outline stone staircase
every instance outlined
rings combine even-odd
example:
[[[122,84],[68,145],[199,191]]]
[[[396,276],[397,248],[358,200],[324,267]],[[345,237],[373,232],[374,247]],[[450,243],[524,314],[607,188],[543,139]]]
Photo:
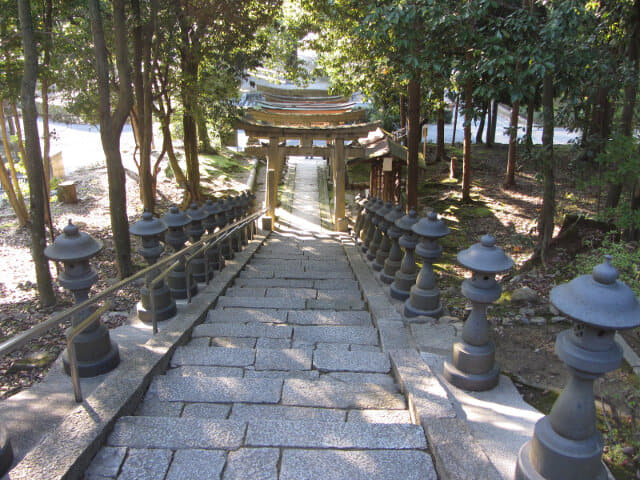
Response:
[[[273,233],[210,312],[205,322],[194,328],[191,340],[176,350],[166,373],[155,378],[134,416],[121,417],[85,474],[86,479],[131,479],[135,478],[182,479],[437,479],[422,426],[413,423],[406,399],[392,374],[390,356],[381,349],[380,339],[341,244],[334,240],[310,235]]]

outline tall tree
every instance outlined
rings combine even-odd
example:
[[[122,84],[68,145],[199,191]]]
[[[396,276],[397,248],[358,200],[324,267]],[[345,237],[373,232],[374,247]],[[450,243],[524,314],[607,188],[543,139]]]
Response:
[[[37,285],[41,304],[46,307],[55,304],[56,300],[52,285],[48,261],[44,254],[44,250],[46,246],[45,213],[44,205],[47,192],[44,182],[44,175],[37,123],[37,114],[35,102],[35,91],[37,76],[37,62],[38,56],[35,42],[30,3],[29,0],[18,0],[19,13],[22,35],[24,54],[24,68],[21,91],[26,145],[26,152],[25,161],[28,166],[28,176],[30,192],[30,211],[32,220],[31,229],[31,250],[36,272]]]
[[[101,0],[89,0],[89,13],[94,44],[94,58],[98,84],[100,129],[101,139],[106,160],[109,189],[109,199],[111,222],[116,252],[116,259],[120,277],[124,278],[132,275],[131,250],[126,204],[125,174],[120,153],[120,138],[123,127],[133,103],[127,41],[128,33],[126,25],[125,6],[124,0],[113,0],[113,38],[117,69],[119,92],[116,106],[112,112],[111,100],[112,94],[110,86],[110,65],[102,19]]]

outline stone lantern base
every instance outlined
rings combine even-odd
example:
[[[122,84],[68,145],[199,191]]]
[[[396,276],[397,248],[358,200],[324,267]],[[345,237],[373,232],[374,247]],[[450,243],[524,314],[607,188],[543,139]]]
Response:
[[[117,344],[110,340],[108,329],[101,323],[94,330],[87,330],[76,337],[74,341],[74,345],[76,354],[79,376],[84,378],[93,377],[110,371],[116,367],[120,361],[119,352]],[[66,348],[62,356],[63,364],[65,372],[70,375],[70,364],[68,358],[68,353]]]
[[[160,282],[154,289],[152,293],[154,298],[156,313],[156,321],[164,321],[176,315],[177,309],[175,302],[172,297],[169,289],[164,282]],[[144,287],[141,290],[141,300],[137,305],[138,318],[147,324],[152,322],[151,297],[148,288]]]
[[[170,272],[167,278],[167,283],[171,293],[172,298],[177,299],[188,299],[187,288],[187,280],[184,268],[178,269],[178,268],[171,272]],[[198,292],[197,282],[192,277],[189,287],[191,297],[194,297]]]
[[[461,389],[472,391],[482,391],[489,390],[497,386],[499,379],[499,367],[495,362],[495,345],[491,342],[481,346],[470,345],[465,342],[457,342],[453,345],[452,360],[444,362],[443,376],[448,382]]]

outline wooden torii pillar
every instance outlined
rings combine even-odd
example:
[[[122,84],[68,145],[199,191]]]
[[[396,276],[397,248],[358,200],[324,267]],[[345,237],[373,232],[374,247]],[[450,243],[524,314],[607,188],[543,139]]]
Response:
[[[334,225],[336,231],[347,231],[347,221],[345,217],[345,156],[344,140],[341,138],[334,138],[334,151],[332,156],[333,164],[334,207]]]
[[[263,230],[272,230],[276,219],[275,211],[277,204],[277,192],[281,167],[280,162],[280,158],[279,137],[270,137],[267,152],[266,198],[265,199],[266,215],[263,219]]]

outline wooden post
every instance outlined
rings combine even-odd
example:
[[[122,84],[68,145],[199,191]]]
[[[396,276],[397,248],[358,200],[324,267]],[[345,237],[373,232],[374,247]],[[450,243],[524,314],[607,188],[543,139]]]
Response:
[[[334,187],[334,225],[336,231],[347,231],[347,222],[345,216],[345,158],[344,141],[341,137],[334,140],[334,173],[333,177]]]
[[[275,216],[276,200],[277,186],[275,182],[275,169],[268,169],[267,173],[266,194],[266,205],[267,213],[262,222],[263,228],[265,230],[272,230],[275,222]]]

